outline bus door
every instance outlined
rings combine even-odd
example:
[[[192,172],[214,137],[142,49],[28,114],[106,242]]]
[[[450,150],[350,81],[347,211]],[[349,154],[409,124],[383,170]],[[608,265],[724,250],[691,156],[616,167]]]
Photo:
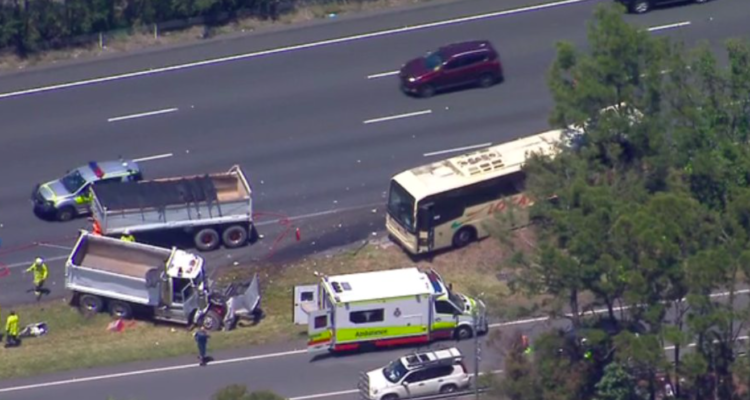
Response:
[[[419,247],[427,246],[427,251],[432,251],[434,248],[434,203],[430,202],[431,203],[421,204],[419,206],[417,218],[418,246]]]

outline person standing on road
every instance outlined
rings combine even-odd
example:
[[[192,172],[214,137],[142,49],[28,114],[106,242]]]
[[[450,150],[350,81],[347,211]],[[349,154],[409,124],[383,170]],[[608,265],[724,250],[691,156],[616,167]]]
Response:
[[[34,276],[34,289],[30,289],[27,293],[33,290],[36,296],[38,302],[43,294],[48,295],[50,290],[44,288],[44,284],[48,276],[48,269],[46,265],[41,257],[37,257],[35,261],[25,272],[33,272]]]
[[[6,342],[5,346],[6,348],[18,346],[20,343],[18,339],[19,329],[19,319],[14,310],[10,312],[9,316],[7,317],[5,329],[6,333]]]
[[[207,355],[206,357],[207,349],[207,342],[210,337],[207,332],[205,327],[201,326],[193,335],[197,344],[199,353],[199,365],[204,367],[207,363]]]

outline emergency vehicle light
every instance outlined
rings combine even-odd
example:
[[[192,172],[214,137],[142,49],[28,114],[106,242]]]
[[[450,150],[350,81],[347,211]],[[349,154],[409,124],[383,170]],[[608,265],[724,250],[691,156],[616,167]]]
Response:
[[[89,166],[97,177],[97,178],[101,179],[104,175],[104,173],[95,161],[92,161],[88,163]]]

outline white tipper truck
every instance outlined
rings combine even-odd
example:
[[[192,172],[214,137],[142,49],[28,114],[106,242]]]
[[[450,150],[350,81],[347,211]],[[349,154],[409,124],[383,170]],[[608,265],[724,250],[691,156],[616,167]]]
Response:
[[[187,234],[199,251],[213,251],[222,244],[227,248],[237,248],[256,241],[259,237],[253,222],[253,193],[251,185],[240,166],[236,165],[226,172],[123,182],[98,182],[92,185],[90,190],[92,196],[91,209],[95,232],[115,237],[128,232],[140,240],[145,235],[159,235],[168,237],[170,247],[180,234]]]
[[[250,283],[232,284],[222,292],[212,291],[212,281],[207,278],[205,271],[205,262],[202,257],[176,248],[169,249],[96,235],[82,231],[66,263],[65,272],[65,287],[73,293],[73,304],[77,304],[85,312],[109,311],[114,317],[127,319],[139,314],[144,314],[155,319],[188,325],[201,324],[210,330],[217,330],[223,326],[231,327],[238,317],[247,316],[257,320],[260,314],[260,293],[257,273]]]

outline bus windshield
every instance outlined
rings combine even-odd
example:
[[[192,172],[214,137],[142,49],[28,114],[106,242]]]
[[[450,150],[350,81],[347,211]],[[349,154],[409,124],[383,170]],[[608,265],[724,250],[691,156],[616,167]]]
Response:
[[[409,232],[414,233],[415,231],[414,214],[414,207],[415,201],[414,197],[410,194],[399,184],[396,181],[392,181],[389,193],[388,206],[388,213],[393,218]]]

